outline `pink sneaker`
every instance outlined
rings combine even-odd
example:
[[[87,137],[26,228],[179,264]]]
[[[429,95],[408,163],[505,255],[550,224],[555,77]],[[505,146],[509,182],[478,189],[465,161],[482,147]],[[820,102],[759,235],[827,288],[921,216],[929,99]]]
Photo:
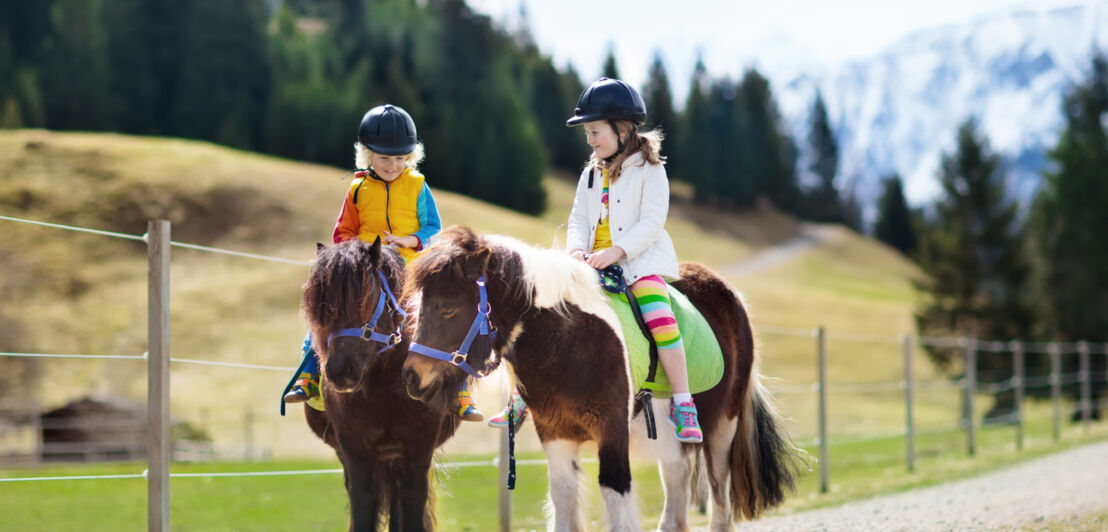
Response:
[[[511,411],[517,427],[522,423],[523,419],[526,415],[526,405],[518,393],[513,392],[510,403],[500,412],[489,418],[488,423],[489,427],[499,428],[508,426],[508,419],[509,409]]]
[[[680,403],[671,402],[670,420],[675,427],[676,431],[677,439],[682,442],[691,443],[699,443],[703,442],[703,435],[698,422],[696,407],[692,401]]]

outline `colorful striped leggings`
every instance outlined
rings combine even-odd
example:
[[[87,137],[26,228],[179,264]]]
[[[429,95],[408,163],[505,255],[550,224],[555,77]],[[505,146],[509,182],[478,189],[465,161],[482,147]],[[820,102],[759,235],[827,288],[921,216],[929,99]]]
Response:
[[[640,279],[631,285],[631,291],[637,299],[645,321],[659,349],[673,349],[682,347],[682,340],[672,308],[668,294],[668,288],[662,277],[655,275],[651,275]]]

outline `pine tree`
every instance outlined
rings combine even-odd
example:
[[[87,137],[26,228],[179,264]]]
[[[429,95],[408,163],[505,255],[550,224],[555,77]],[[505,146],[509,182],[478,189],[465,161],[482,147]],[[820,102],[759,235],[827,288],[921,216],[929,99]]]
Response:
[[[740,167],[746,183],[738,200],[740,204],[751,205],[758,197],[764,197],[780,208],[790,210],[794,209],[797,193],[796,168],[796,149],[780,115],[768,80],[755,69],[748,69],[738,86],[737,104],[739,108],[734,118],[740,133],[737,138],[742,151],[744,161]]]
[[[690,86],[677,140],[677,158],[681,160],[682,178],[693,185],[696,202],[704,202],[719,196],[714,185],[714,174],[708,161],[709,153],[709,144],[706,140],[709,117],[708,92],[710,81],[702,58],[698,57],[690,81]]]
[[[917,240],[911,219],[911,214],[904,195],[902,181],[899,175],[894,174],[885,178],[882,183],[883,191],[878,201],[878,208],[877,219],[874,229],[876,237],[907,256],[912,256],[917,250]]]
[[[608,49],[607,54],[602,67],[602,76],[614,79],[620,79],[619,71],[615,54],[614,45],[610,45]]]
[[[1108,338],[1108,241],[1103,233],[1108,226],[1108,120],[1108,58],[1099,53],[1092,60],[1088,79],[1070,89],[1062,102],[1066,126],[1057,144],[1049,153],[1057,170],[1046,174],[1044,186],[1036,203],[1036,234],[1045,267],[1044,299],[1048,302],[1048,329],[1052,336],[1073,341],[1106,342]],[[1106,357],[1093,356],[1090,360],[1095,378],[1092,385],[1094,414],[1099,418],[1099,399],[1105,388]]]
[[[110,105],[107,33],[103,18],[103,0],[56,0],[54,10],[54,25],[51,46],[46,54],[41,79],[43,112],[46,127],[61,129],[95,130],[111,127],[107,111]]]
[[[259,142],[261,121],[268,103],[271,83],[265,36],[266,12],[262,0],[240,0],[233,2],[218,0],[195,0],[183,5],[178,16],[183,28],[182,55],[192,66],[179,72],[165,127],[168,134],[179,136],[208,139],[224,144],[244,148],[254,148]]]
[[[36,1],[12,1],[0,2],[0,127],[29,127],[42,125],[42,107],[41,96],[33,81],[46,50],[52,32],[51,15],[53,0]]]
[[[740,205],[746,207],[752,206],[756,194],[754,174],[749,167],[750,160],[749,151],[741,148],[749,145],[749,131],[746,118],[746,109],[738,97],[738,87],[729,79],[725,78],[712,82],[707,98],[708,112],[706,127],[696,132],[700,135],[699,142],[705,150],[704,162],[706,167],[703,181],[713,198],[712,202],[724,206]]]
[[[534,117],[525,100],[516,70],[518,64],[511,37],[494,28],[488,18],[475,16],[462,0],[430,0],[427,4],[439,27],[440,50],[419,79],[426,93],[424,113],[418,121],[421,134],[429,147],[425,167],[427,175],[438,186],[473,196],[528,213],[542,212],[545,201],[545,192],[541,182],[545,166],[542,137]]]
[[[831,129],[825,104],[821,93],[817,91],[811,114],[811,127],[808,139],[811,156],[809,168],[818,178],[818,182],[808,195],[804,215],[813,220],[825,222],[843,222],[842,202],[836,182],[839,162],[839,153],[837,141]]]
[[[674,106],[672,93],[665,66],[660,52],[656,52],[649,69],[647,82],[642,90],[642,95],[648,111],[646,128],[661,128],[667,137],[676,136],[677,122],[677,114]]]
[[[678,136],[678,117],[674,108],[673,97],[664,64],[660,52],[656,52],[649,70],[647,82],[642,91],[642,95],[647,108],[647,129],[660,128],[668,141],[666,145],[672,145]],[[671,179],[680,174],[680,161],[671,158],[667,163],[667,172]]]
[[[957,131],[956,152],[943,156],[939,176],[945,196],[934,203],[935,219],[928,223],[920,242],[920,263],[929,280],[918,285],[926,297],[916,316],[919,334],[931,336],[965,335],[984,340],[1005,340],[1028,337],[1034,317],[1028,295],[1029,268],[1026,255],[1023,228],[1018,225],[1016,204],[1007,200],[1000,157],[992,152],[978,133],[976,123],[972,119],[965,122]],[[983,382],[999,381],[1012,377],[1011,354],[980,350],[978,354],[978,377]],[[963,354],[960,349],[930,347],[927,354],[942,368],[952,372]],[[996,396],[997,403],[990,415],[1005,413],[1011,402],[1010,392]]]

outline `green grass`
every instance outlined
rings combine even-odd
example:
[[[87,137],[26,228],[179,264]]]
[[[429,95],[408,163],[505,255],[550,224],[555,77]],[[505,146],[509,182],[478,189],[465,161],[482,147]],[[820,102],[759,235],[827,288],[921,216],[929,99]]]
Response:
[[[1052,441],[1050,420],[1039,417],[1027,424],[1024,450],[1016,451],[1013,427],[984,428],[979,433],[979,452],[973,457],[966,455],[964,432],[924,435],[918,439],[916,471],[906,471],[903,438],[835,444],[831,448],[831,490],[820,494],[818,464],[811,460],[812,470],[802,472],[796,491],[775,514],[796,512],[967,477],[1108,437],[1108,424],[1098,422],[1087,433],[1081,426],[1066,424],[1060,442]],[[346,502],[339,473],[294,476],[171,478],[171,520],[175,531],[345,530]],[[0,483],[0,514],[5,516],[5,527],[16,530],[88,531],[91,523],[96,530],[144,530],[146,483],[144,479],[105,479]],[[437,517],[441,530],[482,531],[498,527],[498,473],[495,467],[446,467],[437,473]],[[513,530],[543,529],[546,476],[544,465],[519,465],[517,488],[513,493]],[[174,464],[171,473],[267,471],[338,468],[337,461],[279,461],[260,463]],[[37,469],[10,469],[0,473],[1,477],[137,474],[146,466],[140,462],[131,464],[50,466]],[[658,520],[662,499],[657,472],[650,463],[634,466],[634,485],[646,526]],[[583,475],[591,527],[602,527],[603,509],[595,483],[597,463],[587,459]],[[1103,515],[1095,514],[1070,521],[1076,523],[1103,523]],[[487,460],[490,456],[452,456],[444,461]],[[706,518],[692,512],[693,525],[706,523]],[[805,450],[812,456],[819,455],[817,449],[808,445]],[[541,457],[534,453],[523,453],[520,459]]]

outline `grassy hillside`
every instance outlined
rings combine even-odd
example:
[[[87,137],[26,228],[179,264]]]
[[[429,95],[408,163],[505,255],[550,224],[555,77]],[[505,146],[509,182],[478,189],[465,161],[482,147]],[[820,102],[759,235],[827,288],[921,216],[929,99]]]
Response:
[[[192,141],[44,131],[0,131],[0,215],[141,235],[149,218],[170,218],[174,240],[305,261],[310,259],[317,241],[329,242],[332,225],[349,180],[342,179],[345,170],[293,162]],[[744,295],[759,332],[761,368],[777,387],[805,386],[815,379],[814,339],[775,333],[824,325],[830,329],[830,377],[841,382],[886,382],[900,379],[902,354],[896,344],[836,341],[835,331],[892,337],[910,331],[914,267],[888,248],[843,229],[831,227],[826,241],[773,267],[727,277]],[[139,354],[145,350],[146,250],[142,243],[0,220],[0,324],[0,351]],[[307,267],[174,248],[172,255],[171,312],[173,357],[292,367],[305,329],[297,308]],[[172,368],[172,413],[209,431],[219,444],[238,444],[249,438],[277,456],[327,456],[330,451],[312,437],[297,414],[283,419],[275,413],[287,372],[175,364]],[[726,213],[691,205],[687,190],[676,183],[669,229],[682,259],[702,262],[722,272],[798,235],[806,227],[777,212]],[[551,207],[540,217],[531,217],[439,190],[435,195],[445,224],[467,224],[478,231],[508,234],[539,245],[561,245],[574,187],[573,176],[552,176],[545,180]],[[140,361],[38,361],[38,395],[49,408],[88,393],[145,397],[145,367]],[[847,432],[896,430],[901,422],[899,395],[878,402],[871,396],[834,396],[832,427]],[[814,433],[814,395],[789,393],[778,396],[792,433],[803,438]],[[447,450],[471,454],[495,450],[496,432],[468,423]],[[944,400],[916,406],[922,421],[948,425],[957,414]],[[498,409],[500,390],[491,382],[478,393],[479,404],[488,414]],[[520,441],[522,449],[536,449],[533,431],[527,430]],[[931,368],[922,361],[916,371],[927,378]]]

